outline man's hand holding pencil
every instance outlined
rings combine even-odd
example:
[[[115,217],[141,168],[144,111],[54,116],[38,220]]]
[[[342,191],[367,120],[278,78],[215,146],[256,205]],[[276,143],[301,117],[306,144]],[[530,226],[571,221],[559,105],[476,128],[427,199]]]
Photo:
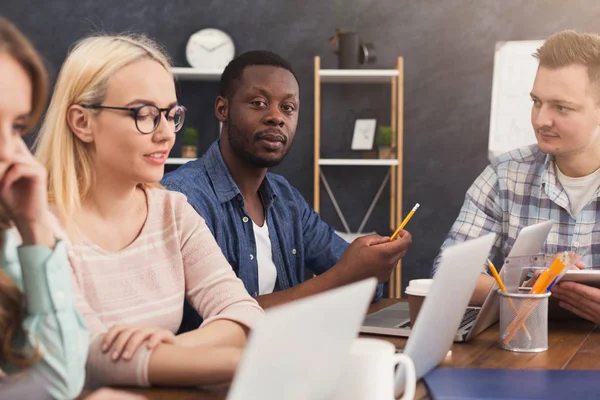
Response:
[[[371,277],[377,278],[380,283],[385,282],[389,279],[390,274],[397,263],[406,253],[412,243],[412,237],[408,231],[400,230],[396,240],[390,241],[390,237],[373,234],[360,237],[354,240],[346,250],[335,267],[336,273],[341,274],[340,280],[347,282],[353,282]]]
[[[341,257],[335,268],[332,268],[333,273],[339,273],[338,280],[349,283],[375,276],[381,284],[389,279],[391,273],[399,261],[406,253],[412,242],[412,237],[409,232],[403,229],[419,207],[418,202],[401,223],[391,237],[377,235],[377,234],[368,235],[355,239]]]

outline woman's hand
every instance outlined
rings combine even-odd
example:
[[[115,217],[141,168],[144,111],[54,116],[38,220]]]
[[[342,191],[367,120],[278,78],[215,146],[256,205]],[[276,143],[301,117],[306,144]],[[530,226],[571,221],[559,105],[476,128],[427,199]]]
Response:
[[[47,174],[45,169],[33,156],[22,139],[20,140],[13,158],[8,162],[0,164],[0,202],[19,231],[24,245],[40,244],[53,248],[55,241],[48,219],[49,212],[47,201]]]
[[[129,325],[115,325],[109,329],[103,340],[102,349],[104,353],[110,352],[112,361],[116,361],[121,357],[125,360],[130,360],[144,341],[147,341],[147,349],[152,349],[161,343],[168,343],[173,344],[175,341],[175,335],[169,330],[156,327]]]

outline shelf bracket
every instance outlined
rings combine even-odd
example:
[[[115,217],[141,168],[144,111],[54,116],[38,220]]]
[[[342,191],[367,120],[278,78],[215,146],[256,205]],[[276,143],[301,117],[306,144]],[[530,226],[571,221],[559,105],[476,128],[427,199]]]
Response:
[[[320,177],[330,198],[333,203],[335,209],[346,231],[346,233],[350,234],[351,232],[348,224],[340,208],[334,195],[322,170],[320,170]]]
[[[349,226],[333,193],[322,169],[319,170],[320,177],[328,194],[328,195],[332,202],[337,214],[341,221],[345,229],[348,234],[352,233]],[[360,234],[363,230],[374,209],[376,204],[381,196],[383,190],[388,182],[390,178],[390,172],[389,169],[382,182],[367,211],[356,233]]]

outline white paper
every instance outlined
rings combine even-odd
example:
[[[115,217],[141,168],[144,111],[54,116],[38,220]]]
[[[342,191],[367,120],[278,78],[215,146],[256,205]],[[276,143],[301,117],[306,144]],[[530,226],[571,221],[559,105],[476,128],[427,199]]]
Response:
[[[353,138],[351,148],[353,150],[371,150],[373,146],[376,124],[376,119],[357,119],[355,123]]]
[[[508,151],[536,143],[535,135],[531,123],[531,110],[532,104],[530,96],[539,61],[532,56],[544,42],[543,40],[529,40],[525,41],[519,41],[497,42],[494,60],[493,83],[491,105],[489,138],[488,147],[490,159]]]

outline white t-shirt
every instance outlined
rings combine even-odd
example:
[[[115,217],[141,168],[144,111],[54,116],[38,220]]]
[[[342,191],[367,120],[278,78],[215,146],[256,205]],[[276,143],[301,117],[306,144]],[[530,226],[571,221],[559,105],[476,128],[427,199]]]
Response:
[[[571,215],[575,217],[586,205],[590,203],[600,186],[600,169],[584,177],[575,178],[564,175],[556,164],[556,171],[558,180],[566,192],[569,199]]]
[[[273,261],[271,244],[266,218],[262,227],[257,226],[253,221],[253,229],[255,238],[257,253],[258,275],[259,291],[259,295],[269,294],[273,292],[277,278],[277,272],[276,267]]]

